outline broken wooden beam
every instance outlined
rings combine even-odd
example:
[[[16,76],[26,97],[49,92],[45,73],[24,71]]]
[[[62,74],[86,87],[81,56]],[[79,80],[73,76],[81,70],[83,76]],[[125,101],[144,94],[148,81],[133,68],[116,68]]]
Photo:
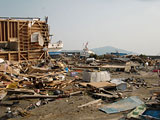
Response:
[[[44,99],[49,98],[57,99],[58,98],[63,98],[75,95],[80,94],[83,92],[81,91],[76,91],[78,92],[69,93],[69,94],[55,95],[41,95],[37,94],[33,95],[20,95],[10,96],[9,99],[31,99],[44,98]]]
[[[116,95],[113,95],[101,93],[92,93],[93,96],[96,96],[106,98],[110,99],[113,98],[118,98],[120,96]]]
[[[45,95],[40,95],[36,94],[38,95],[20,95],[10,96],[9,99],[24,99],[22,98],[27,99],[27,98],[30,99],[43,98],[55,98],[55,99],[59,97],[60,96],[54,95],[49,95],[51,96]]]
[[[78,108],[80,108],[88,106],[102,102],[102,100],[100,99],[96,100],[95,100],[82,105],[78,106]]]
[[[79,94],[82,94],[82,91],[78,91],[68,94],[71,96]]]
[[[34,90],[22,89],[9,89],[6,91],[10,94],[16,93],[17,94],[22,93],[26,94],[30,94],[34,95],[35,94]]]

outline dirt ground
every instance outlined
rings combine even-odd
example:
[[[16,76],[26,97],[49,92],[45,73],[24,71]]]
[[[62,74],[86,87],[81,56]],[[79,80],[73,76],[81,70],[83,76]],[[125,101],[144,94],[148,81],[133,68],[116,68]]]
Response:
[[[78,108],[78,106],[94,100],[96,100],[95,99],[85,93],[84,94],[75,96],[72,96],[68,98],[64,98],[58,99],[47,104],[28,111],[27,115],[23,117],[19,116],[15,118],[11,118],[10,120],[118,120],[128,113],[130,111],[123,112],[116,114],[107,114],[97,109],[103,105],[111,104],[109,102],[103,101],[102,104],[98,104],[91,106],[82,108]],[[159,90],[159,86],[156,87],[151,84],[158,84],[159,79],[157,73],[147,72],[142,71],[138,74],[130,74],[122,72],[119,72],[111,73],[111,78],[132,78],[130,77],[139,78],[143,78],[147,84],[149,86],[147,87],[142,87],[138,89],[134,87],[130,86],[128,91],[121,92],[123,97],[136,96],[138,96],[141,100],[145,102],[145,98],[148,98],[152,96],[151,90]],[[27,107],[31,104],[35,103],[39,100],[38,99],[22,100],[6,100],[6,99],[1,102],[0,109],[0,120],[5,120],[4,115],[6,115],[6,109],[7,107],[11,107],[11,109],[17,109],[21,108],[23,109]],[[19,104],[11,105],[14,102],[19,102]]]

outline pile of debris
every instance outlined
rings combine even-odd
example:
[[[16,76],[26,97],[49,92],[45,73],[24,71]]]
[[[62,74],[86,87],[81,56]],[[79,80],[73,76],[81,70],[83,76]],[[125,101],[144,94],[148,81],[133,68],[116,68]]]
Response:
[[[73,62],[72,60],[68,60],[63,57],[58,60],[50,59],[32,61],[14,62],[5,61],[2,59],[0,59],[0,100],[2,105],[6,99],[11,100],[36,99],[39,101],[34,102],[25,108],[24,109],[20,108],[13,110],[11,108],[7,108],[7,114],[2,118],[10,118],[19,116],[25,116],[29,114],[29,111],[37,107],[47,104],[51,101],[54,101],[60,98],[65,98],[76,95],[82,95],[86,94],[90,96],[95,99],[95,100],[85,104],[79,105],[78,108],[82,108],[86,106],[103,102],[106,103],[111,103],[110,105],[101,107],[98,109],[108,114],[131,110],[135,108],[135,110],[128,114],[126,118],[140,118],[142,114],[147,110],[147,105],[141,100],[135,96],[127,97],[122,94],[126,91],[132,91],[131,86],[137,89],[142,88],[147,88],[148,86],[147,82],[141,78],[136,78],[132,77],[128,78],[111,78],[111,74],[106,70],[109,68],[120,68],[125,70],[127,67],[117,66],[113,66],[105,65],[104,62],[96,61],[92,59],[88,59],[87,62],[83,60],[77,60],[76,57],[73,57]],[[135,111],[140,110],[136,116],[134,115]],[[19,102],[13,102],[12,105],[17,105]],[[156,100],[159,100],[159,96],[157,96]],[[97,64],[96,66],[92,64],[91,63]],[[117,60],[123,60],[121,59],[114,59]],[[71,62],[75,63],[77,64],[72,64]]]

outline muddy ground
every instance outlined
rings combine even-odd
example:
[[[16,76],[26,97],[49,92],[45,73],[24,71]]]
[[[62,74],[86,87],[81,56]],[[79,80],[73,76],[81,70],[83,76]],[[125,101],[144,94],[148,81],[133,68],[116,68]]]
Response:
[[[117,120],[121,118],[126,115],[129,111],[123,112],[121,112],[117,114],[107,114],[99,110],[98,108],[104,105],[110,104],[113,101],[109,102],[103,101],[102,104],[98,104],[91,106],[82,108],[78,108],[78,106],[86,103],[91,101],[95,99],[85,93],[81,94],[83,95],[73,96],[72,96],[68,98],[61,98],[54,101],[48,103],[48,104],[38,107],[34,108],[26,113],[26,115],[22,117],[23,116],[18,116],[15,118],[10,118],[10,120]],[[148,98],[152,96],[151,90],[159,90],[160,86],[155,86],[152,84],[158,84],[159,79],[157,74],[156,73],[140,71],[139,74],[132,74],[121,72],[117,72],[111,73],[111,78],[128,78],[132,77],[137,78],[143,78],[147,84],[149,86],[147,87],[142,87],[138,89],[134,88],[136,87],[130,86],[127,91],[121,92],[123,97],[136,96],[138,96],[141,100],[145,102],[146,98]],[[22,109],[22,110],[26,108],[30,105],[35,103],[39,100],[37,99],[18,100],[9,100],[5,99],[1,102],[0,111],[0,120],[5,120],[6,110],[7,107],[11,107],[11,110]],[[15,103],[16,104],[12,105],[13,101],[14,101]]]

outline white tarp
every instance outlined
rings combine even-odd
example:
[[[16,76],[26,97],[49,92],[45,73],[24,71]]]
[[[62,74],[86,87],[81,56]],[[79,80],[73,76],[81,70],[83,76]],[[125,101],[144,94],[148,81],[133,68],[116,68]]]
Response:
[[[110,73],[106,71],[102,71],[98,72],[83,72],[83,81],[92,82],[101,82],[110,81]]]
[[[122,80],[125,80],[125,78],[116,78],[118,79],[113,79],[109,82],[116,84],[117,91],[118,90],[123,90],[127,89],[127,83]]]

